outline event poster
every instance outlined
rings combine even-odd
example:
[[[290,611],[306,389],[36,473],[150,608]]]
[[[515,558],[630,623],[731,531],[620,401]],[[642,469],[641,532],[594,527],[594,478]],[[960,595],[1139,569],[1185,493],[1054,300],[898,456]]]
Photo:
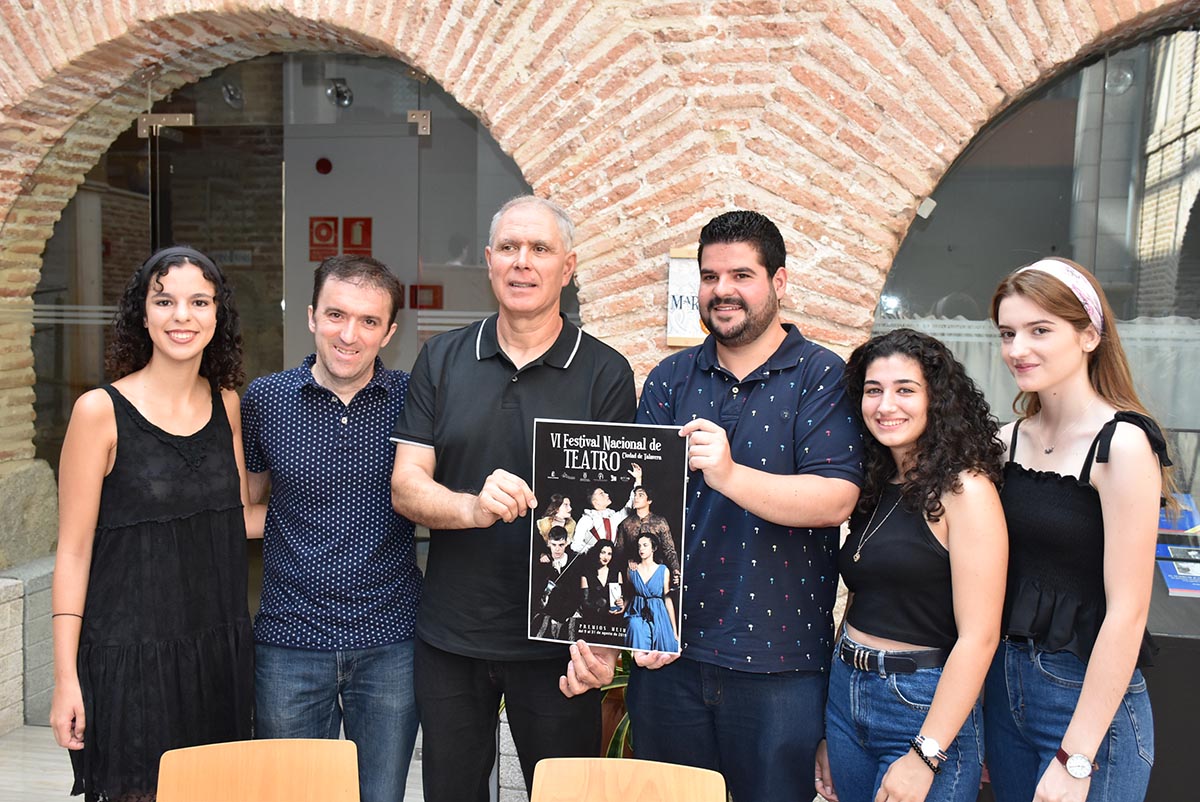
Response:
[[[539,504],[531,526],[529,612],[529,638],[561,642],[584,640],[588,645],[680,652],[684,502],[686,478],[686,440],[679,436],[679,427],[535,419],[532,488]]]

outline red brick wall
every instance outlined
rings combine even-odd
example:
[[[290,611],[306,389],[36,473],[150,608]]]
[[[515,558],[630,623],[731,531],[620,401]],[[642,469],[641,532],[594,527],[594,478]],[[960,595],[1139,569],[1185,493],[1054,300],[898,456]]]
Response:
[[[428,73],[483,120],[535,189],[570,207],[580,225],[580,294],[584,324],[629,355],[641,375],[664,354],[666,256],[670,246],[694,242],[699,227],[714,213],[737,205],[761,210],[779,222],[789,244],[791,279],[785,312],[815,338],[845,350],[866,336],[876,296],[917,205],[980,128],[1013,101],[1070,65],[1119,41],[1178,21],[1188,3],[1147,0],[1066,0],[1060,3],[994,0],[948,3],[943,0],[719,0],[650,4],[637,0],[425,0],[94,0],[16,0],[0,4],[0,348],[0,407],[25,407],[33,377],[28,351],[29,326],[13,320],[36,286],[40,253],[59,212],[93,164],[151,96],[157,98],[226,64],[277,51],[330,50],[394,56]],[[32,456],[32,422],[0,416],[0,460]]]

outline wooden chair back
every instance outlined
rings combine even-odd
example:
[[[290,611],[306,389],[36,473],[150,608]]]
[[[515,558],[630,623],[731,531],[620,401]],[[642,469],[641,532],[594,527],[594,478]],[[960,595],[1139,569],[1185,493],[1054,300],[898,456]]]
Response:
[[[553,758],[541,760],[535,768],[531,802],[658,802],[726,802],[727,798],[724,780],[720,774],[710,770],[644,760],[615,758]]]
[[[215,744],[168,751],[161,757],[157,796],[159,802],[360,802],[356,744],[345,740],[311,739],[269,739]]]

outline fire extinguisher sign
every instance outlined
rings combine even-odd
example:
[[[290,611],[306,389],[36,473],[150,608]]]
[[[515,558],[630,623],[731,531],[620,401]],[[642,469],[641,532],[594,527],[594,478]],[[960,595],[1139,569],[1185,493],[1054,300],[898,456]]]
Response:
[[[342,250],[344,254],[351,255],[372,256],[372,217],[344,217],[342,221]]]
[[[309,217],[309,260],[315,262],[321,261],[338,253],[338,217]]]

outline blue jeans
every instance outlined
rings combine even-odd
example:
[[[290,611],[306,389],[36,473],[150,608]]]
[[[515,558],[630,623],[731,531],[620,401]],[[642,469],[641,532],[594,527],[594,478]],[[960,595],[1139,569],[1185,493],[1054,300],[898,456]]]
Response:
[[[719,770],[735,802],[793,802],[811,791],[816,747],[822,735],[827,675],[820,672],[798,671],[763,674],[737,671],[683,658],[656,670],[634,668],[625,698],[631,721],[634,753],[639,758]]]
[[[989,773],[997,802],[1026,802],[1033,797],[1038,781],[1055,756],[1078,701],[1087,665],[1069,652],[1045,652],[1028,642],[1006,640],[1001,643],[988,674],[985,690],[985,724]],[[1087,802],[1140,802],[1145,796],[1154,759],[1154,733],[1150,702],[1142,674],[1135,669],[1125,695],[1094,759],[1100,768],[1092,775]]]
[[[338,738],[343,725],[347,739],[355,743],[358,750],[360,793],[362,802],[397,802],[403,799],[407,775],[418,728],[418,717],[413,688],[413,640],[360,650],[314,651],[256,644],[256,715],[255,738]]]
[[[910,740],[920,733],[942,673],[942,668],[926,668],[907,674],[887,674],[854,669],[835,656],[830,679],[829,699],[826,711],[826,738],[833,782],[840,802],[871,802],[875,797],[885,773],[893,762],[911,750]],[[974,802],[978,795],[982,764],[982,711],[978,700],[952,743],[942,747],[949,758],[940,764],[941,770],[934,779],[924,802]]]

